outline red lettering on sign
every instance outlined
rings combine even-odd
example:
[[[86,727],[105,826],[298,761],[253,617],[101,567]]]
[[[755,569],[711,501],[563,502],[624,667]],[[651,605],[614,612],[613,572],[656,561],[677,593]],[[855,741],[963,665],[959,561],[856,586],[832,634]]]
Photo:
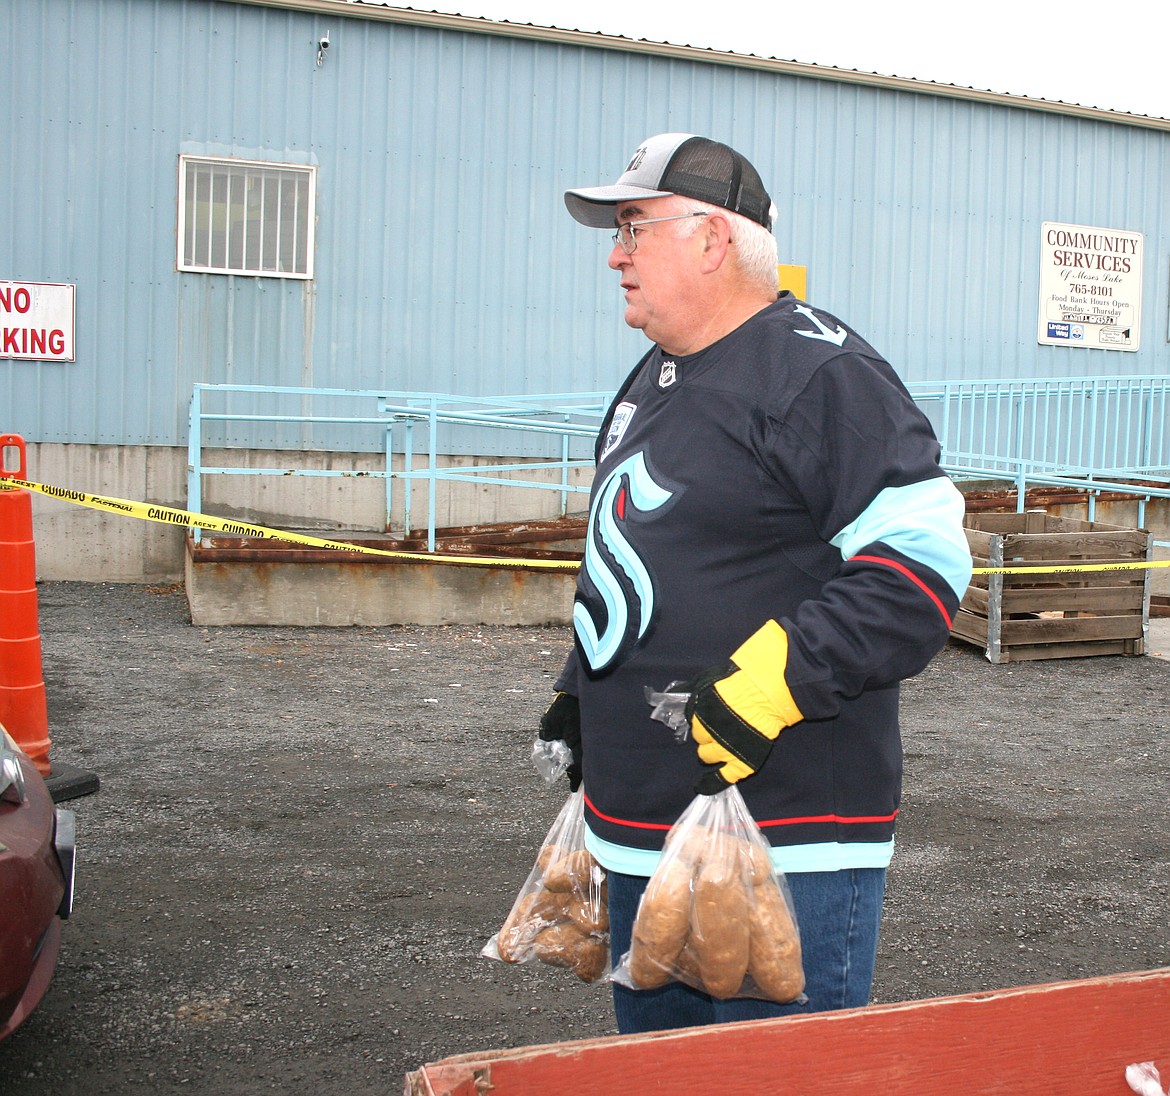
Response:
[[[66,349],[65,333],[60,329],[5,327],[0,330],[0,356],[37,356],[45,358],[63,356]]]
[[[31,295],[26,287],[22,287],[0,289],[0,307],[9,312],[14,311],[21,313],[27,313],[31,307]]]

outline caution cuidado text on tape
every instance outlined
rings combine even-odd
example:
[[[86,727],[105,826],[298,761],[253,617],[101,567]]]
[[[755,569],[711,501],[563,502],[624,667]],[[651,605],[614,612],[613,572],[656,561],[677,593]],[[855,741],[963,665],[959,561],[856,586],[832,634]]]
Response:
[[[171,507],[93,494],[14,478],[0,478],[0,488],[22,488],[50,497],[92,508],[145,520],[187,528],[195,528],[237,536],[285,542],[346,553],[378,556],[412,562],[453,564],[576,572],[580,564],[574,560],[517,559],[390,550],[320,538],[235,520],[228,520]]]

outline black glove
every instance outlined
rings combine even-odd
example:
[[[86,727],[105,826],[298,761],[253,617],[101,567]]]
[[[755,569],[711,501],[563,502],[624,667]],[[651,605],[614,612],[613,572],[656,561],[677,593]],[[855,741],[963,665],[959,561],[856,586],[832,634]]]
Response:
[[[559,690],[541,718],[538,737],[545,741],[563,740],[569,748],[573,759],[566,771],[572,793],[579,788],[582,778],[582,752],[579,705],[578,697]]]

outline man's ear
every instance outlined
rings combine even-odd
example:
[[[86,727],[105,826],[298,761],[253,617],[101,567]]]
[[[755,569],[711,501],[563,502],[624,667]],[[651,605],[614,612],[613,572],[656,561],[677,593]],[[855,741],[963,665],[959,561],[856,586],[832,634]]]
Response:
[[[702,273],[712,273],[725,263],[731,245],[730,236],[731,229],[728,218],[713,212],[705,218],[702,230],[704,241],[704,247],[702,259]]]

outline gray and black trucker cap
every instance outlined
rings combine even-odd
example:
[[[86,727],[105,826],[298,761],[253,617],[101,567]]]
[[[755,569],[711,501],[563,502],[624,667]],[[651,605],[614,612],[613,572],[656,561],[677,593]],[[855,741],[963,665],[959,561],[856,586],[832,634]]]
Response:
[[[612,228],[614,224],[614,206],[620,202],[678,195],[713,204],[745,216],[771,230],[774,208],[757,171],[747,159],[727,145],[692,134],[667,133],[648,138],[638,147],[624,172],[614,185],[567,190],[565,194],[566,207],[577,221],[592,228]]]

